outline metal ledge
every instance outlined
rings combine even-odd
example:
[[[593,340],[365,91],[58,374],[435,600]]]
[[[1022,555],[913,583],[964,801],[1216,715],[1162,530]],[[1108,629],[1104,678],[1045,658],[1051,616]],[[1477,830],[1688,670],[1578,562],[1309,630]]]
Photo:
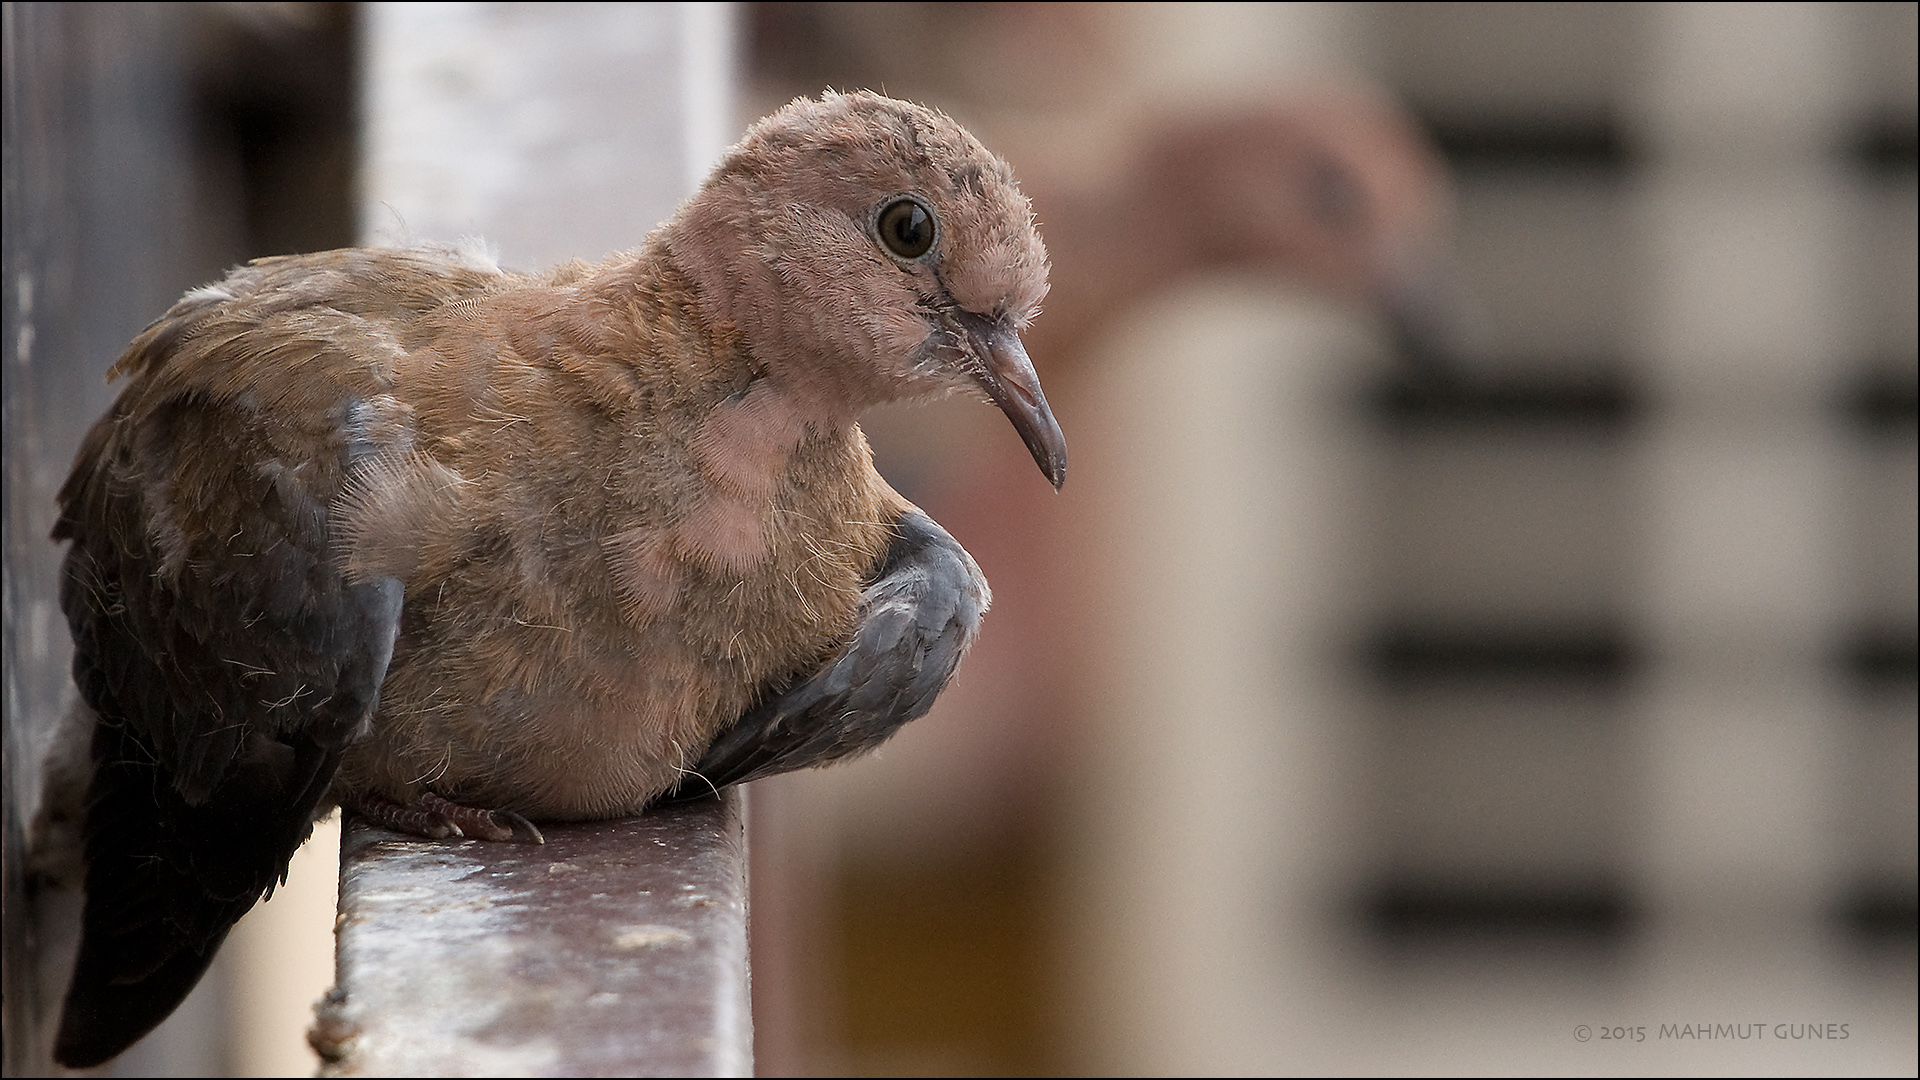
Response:
[[[325,1076],[595,1076],[746,1076],[752,1074],[743,796],[733,789],[720,796],[658,809],[630,820],[545,826],[545,846],[467,841],[422,841],[353,822],[343,840],[335,988],[322,1006],[310,1040],[326,1062]]]

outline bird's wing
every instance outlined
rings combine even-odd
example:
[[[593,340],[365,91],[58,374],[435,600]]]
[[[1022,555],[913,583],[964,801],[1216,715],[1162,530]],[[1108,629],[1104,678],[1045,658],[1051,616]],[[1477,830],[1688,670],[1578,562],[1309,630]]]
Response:
[[[62,1063],[83,1067],[110,1059],[162,1020],[196,984],[231,925],[283,876],[289,859],[306,837],[344,749],[368,724],[391,656],[403,591],[393,577],[350,581],[335,553],[334,505],[358,464],[394,451],[367,406],[380,389],[377,332],[365,318],[290,298],[269,280],[250,295],[198,289],[137,339],[118,368],[133,377],[112,411],[88,434],[64,491],[55,539],[71,539],[60,595],[75,642],[73,677],[97,718],[85,835],[87,866],[84,935],[55,1050]]]
[[[983,574],[957,541],[924,514],[916,510],[905,513],[895,524],[895,536],[863,596],[852,641],[811,676],[769,694],[715,739],[692,771],[666,798],[670,800],[700,797],[725,786],[829,762],[874,749],[906,723],[925,714],[953,674],[975,634],[991,597]]]

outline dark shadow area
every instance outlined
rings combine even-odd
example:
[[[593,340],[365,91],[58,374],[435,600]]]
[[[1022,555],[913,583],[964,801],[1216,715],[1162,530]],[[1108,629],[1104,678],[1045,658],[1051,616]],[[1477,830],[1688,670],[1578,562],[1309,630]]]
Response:
[[[1611,885],[1440,885],[1389,879],[1370,888],[1357,903],[1364,925],[1376,939],[1391,946],[1404,946],[1443,937],[1465,936],[1528,939],[1551,938],[1610,947],[1622,943],[1638,925],[1638,911],[1622,889]]]
[[[1361,647],[1362,661],[1369,672],[1382,682],[1400,687],[1442,680],[1499,680],[1548,678],[1604,687],[1620,686],[1641,660],[1624,627],[1600,625],[1498,626],[1457,623],[1410,622],[1383,628]]]

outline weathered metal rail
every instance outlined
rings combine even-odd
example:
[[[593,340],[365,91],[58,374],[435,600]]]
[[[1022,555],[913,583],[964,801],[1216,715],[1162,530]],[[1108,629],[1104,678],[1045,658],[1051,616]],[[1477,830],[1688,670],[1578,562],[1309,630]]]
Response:
[[[355,822],[344,834],[337,936],[338,982],[318,1016],[311,1040],[327,1063],[321,1075],[744,1076],[752,1073],[743,795],[734,791],[620,821],[544,826],[546,845],[417,840]]]

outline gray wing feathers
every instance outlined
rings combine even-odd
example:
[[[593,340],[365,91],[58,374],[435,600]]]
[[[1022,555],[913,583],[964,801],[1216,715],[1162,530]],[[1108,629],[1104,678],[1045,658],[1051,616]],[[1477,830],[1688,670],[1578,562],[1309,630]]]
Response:
[[[74,681],[96,720],[85,831],[87,896],[83,940],[64,1010],[55,1056],[73,1067],[94,1065],[116,1054],[164,1018],[195,984],[230,926],[283,875],[291,854],[304,841],[344,749],[369,723],[391,655],[402,604],[402,585],[391,577],[349,582],[341,572],[328,518],[345,476],[371,448],[344,423],[354,397],[345,388],[319,381],[302,388],[318,405],[303,423],[260,408],[253,393],[216,394],[192,385],[155,393],[154,382],[175,373],[165,366],[141,371],[110,415],[91,432],[63,494],[56,539],[69,539],[61,600],[74,637]],[[199,362],[217,375],[225,356],[216,352]]]
[[[895,523],[896,536],[864,593],[854,639],[820,671],[767,695],[713,742],[691,773],[667,798],[697,797],[727,785],[834,761],[875,749],[903,725],[925,714],[951,677],[975,635],[991,597],[983,574],[956,540],[923,514],[912,510]]]

